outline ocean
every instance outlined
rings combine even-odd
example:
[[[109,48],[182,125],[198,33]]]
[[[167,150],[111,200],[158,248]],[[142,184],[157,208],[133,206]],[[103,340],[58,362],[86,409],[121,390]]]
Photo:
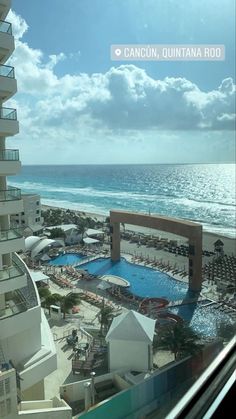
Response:
[[[23,193],[40,193],[42,204],[55,206],[104,215],[108,215],[110,209],[120,209],[137,211],[145,213],[153,213],[196,221],[203,223],[203,230],[235,238],[235,164],[209,164],[177,165],[163,164],[161,165],[93,165],[23,166],[20,175],[8,179],[8,184],[21,188]]]

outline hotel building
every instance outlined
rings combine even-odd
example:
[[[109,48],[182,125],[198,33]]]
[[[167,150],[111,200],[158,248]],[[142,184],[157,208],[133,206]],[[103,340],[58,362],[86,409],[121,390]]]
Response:
[[[7,148],[7,137],[12,137],[18,133],[19,129],[16,110],[8,107],[5,102],[15,94],[17,90],[14,68],[5,64],[14,50],[14,38],[12,34],[12,25],[5,20],[9,11],[11,4],[10,0],[0,0],[0,417],[13,418],[18,417],[19,401],[24,401],[44,399],[44,378],[57,368],[57,362],[55,346],[49,325],[40,304],[38,292],[27,267],[17,253],[25,248],[24,239],[20,231],[10,226],[10,215],[24,212],[20,189],[7,186],[7,177],[17,174],[21,167],[18,150]],[[57,417],[66,417],[65,413],[61,416],[58,411]],[[52,403],[47,403],[47,407],[56,405]],[[49,416],[41,417],[54,417],[52,410]],[[40,407],[32,404],[31,409]],[[61,405],[58,399],[57,407]],[[15,396],[17,392],[17,401]]]
[[[37,235],[43,232],[43,219],[41,215],[41,204],[40,195],[36,194],[23,194],[21,195],[23,202],[23,211],[20,212],[11,216],[11,222],[14,226],[22,229],[25,237],[31,235]]]

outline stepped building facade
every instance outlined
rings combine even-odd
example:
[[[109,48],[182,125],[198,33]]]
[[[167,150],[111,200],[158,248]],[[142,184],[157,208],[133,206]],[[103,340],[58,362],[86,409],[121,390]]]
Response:
[[[15,370],[17,379],[17,385],[21,400],[31,400],[44,399],[44,378],[56,369],[56,351],[50,328],[41,307],[38,292],[27,267],[18,254],[25,248],[24,239],[20,230],[12,226],[10,220],[11,215],[23,212],[23,203],[20,190],[9,186],[6,179],[18,173],[21,167],[18,150],[7,147],[8,138],[12,138],[19,132],[19,126],[16,109],[8,108],[7,101],[16,94],[17,89],[14,68],[6,64],[14,49],[14,41],[11,24],[7,22],[7,17],[11,4],[10,0],[0,0],[0,381],[5,371]],[[8,413],[11,405],[11,399],[6,397],[6,388],[12,395],[9,379],[6,384],[0,382],[0,406],[3,412]],[[13,418],[13,414],[9,413],[9,417]],[[1,412],[0,417],[5,417]]]

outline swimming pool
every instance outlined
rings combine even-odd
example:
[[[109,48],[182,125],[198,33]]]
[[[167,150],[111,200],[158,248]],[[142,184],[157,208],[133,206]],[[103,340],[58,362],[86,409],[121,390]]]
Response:
[[[188,291],[188,285],[176,280],[165,273],[153,269],[128,262],[122,258],[117,262],[112,262],[110,258],[100,258],[93,261],[80,265],[80,268],[88,270],[89,273],[96,275],[102,275],[109,274],[116,275],[127,280],[130,284],[129,290],[135,295],[143,297],[160,297],[165,298],[169,301],[183,299],[186,295]]]
[[[175,300],[173,301],[191,298],[188,288],[188,284],[179,281],[162,272],[143,266],[138,265],[128,262],[123,258],[118,262],[112,262],[110,258],[101,258],[79,265],[84,269],[88,270],[89,273],[97,275],[111,274],[119,276],[129,281],[130,285],[129,289],[133,294],[144,297],[163,297],[170,301]],[[208,301],[204,301],[196,303],[186,304],[167,310],[180,316],[197,332],[203,336],[213,337],[217,336],[217,328],[221,322],[229,324],[233,322],[229,315],[216,309],[212,305],[204,306]]]
[[[79,262],[81,262],[82,259],[87,257],[79,253],[66,253],[60,255],[48,262],[49,265],[59,266],[64,265],[74,265]]]

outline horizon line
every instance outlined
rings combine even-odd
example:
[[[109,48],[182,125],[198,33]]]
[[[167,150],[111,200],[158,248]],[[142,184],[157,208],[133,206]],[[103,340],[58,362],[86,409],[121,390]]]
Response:
[[[131,166],[146,165],[205,165],[226,164],[236,164],[236,160],[231,162],[178,162],[172,163],[174,162],[158,163],[37,163],[31,164],[25,163],[27,164],[22,164],[22,168],[24,166],[96,166],[113,166],[118,165],[122,166],[127,165]]]

